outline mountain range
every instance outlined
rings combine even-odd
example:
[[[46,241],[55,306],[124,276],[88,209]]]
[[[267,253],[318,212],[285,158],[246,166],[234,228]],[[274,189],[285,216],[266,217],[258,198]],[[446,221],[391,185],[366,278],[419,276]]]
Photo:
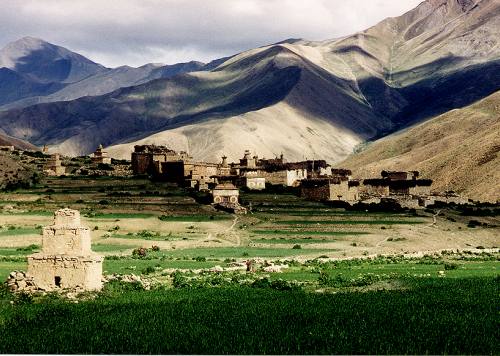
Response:
[[[403,132],[414,126],[457,108],[464,108],[500,90],[500,2],[496,0],[428,0],[401,16],[387,19],[366,30],[345,37],[323,41],[292,39],[250,50],[206,64],[193,62],[170,65],[148,64],[138,68],[127,67],[107,68],[66,49],[29,37],[9,44],[0,51],[0,132],[39,145],[48,144],[51,150],[70,155],[89,154],[102,142],[114,157],[128,158],[134,144],[143,143],[165,144],[176,150],[186,150],[197,159],[214,161],[224,154],[236,161],[246,148],[267,158],[283,153],[290,160],[322,158],[334,163],[340,162],[367,142],[379,139],[396,132]]]

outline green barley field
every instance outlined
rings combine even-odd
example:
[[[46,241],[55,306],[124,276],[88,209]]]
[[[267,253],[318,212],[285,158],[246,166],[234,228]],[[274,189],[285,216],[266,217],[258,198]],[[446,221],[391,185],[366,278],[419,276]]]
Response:
[[[0,327],[2,338],[0,353],[112,353],[166,354],[171,353],[194,354],[496,354],[500,353],[498,327],[498,298],[499,278],[407,280],[404,289],[348,292],[333,294],[308,293],[300,290],[277,290],[265,287],[230,287],[191,289],[162,289],[149,291],[135,290],[133,285],[111,284],[93,300],[81,301],[77,304],[51,296],[37,302],[20,299],[13,307],[3,295],[0,306]]]

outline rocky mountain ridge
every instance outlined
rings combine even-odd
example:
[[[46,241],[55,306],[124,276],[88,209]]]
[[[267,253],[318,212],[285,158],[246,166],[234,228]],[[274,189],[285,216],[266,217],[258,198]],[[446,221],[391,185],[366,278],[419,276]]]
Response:
[[[116,157],[128,157],[133,145],[139,143],[166,144],[177,150],[188,150],[196,159],[217,160],[224,153],[234,160],[239,158],[244,149],[250,149],[261,156],[271,157],[283,152],[289,159],[322,158],[334,162],[340,162],[358,145],[368,140],[378,138],[456,108],[464,107],[500,89],[500,3],[495,0],[427,0],[411,11],[399,17],[387,19],[364,31],[339,39],[316,42],[301,40],[291,40],[250,50],[216,62],[197,71],[152,80],[136,86],[121,88],[100,96],[84,97],[72,101],[41,104],[0,113],[0,126],[7,134],[28,140],[38,145],[49,144],[52,150],[71,155],[91,153],[100,142],[110,147],[109,151]]]

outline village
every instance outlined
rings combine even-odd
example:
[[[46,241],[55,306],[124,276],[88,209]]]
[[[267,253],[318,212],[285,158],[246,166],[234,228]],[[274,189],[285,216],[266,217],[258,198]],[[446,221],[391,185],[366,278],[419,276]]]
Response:
[[[117,175],[148,176],[155,181],[175,184],[180,187],[197,191],[210,192],[212,204],[232,212],[245,213],[246,209],[239,204],[239,194],[241,189],[252,191],[263,191],[272,186],[278,186],[296,188],[300,195],[308,200],[318,201],[343,202],[351,205],[356,203],[377,204],[384,202],[394,202],[405,208],[421,209],[438,202],[444,203],[467,204],[470,200],[451,191],[445,192],[437,192],[432,189],[432,179],[421,179],[418,171],[382,171],[379,178],[353,179],[351,170],[333,167],[324,160],[309,160],[297,162],[288,162],[283,154],[271,159],[260,158],[246,149],[239,162],[228,162],[224,155],[218,163],[196,161],[186,152],[177,152],[164,146],[150,145],[136,145],[131,153],[130,165],[123,161],[112,164],[112,160],[101,144],[89,158],[91,165],[85,168],[75,169],[71,172],[64,166],[58,153],[51,154],[46,163],[42,165],[44,173],[50,176],[58,176],[76,174],[90,174]],[[44,153],[49,149],[44,147]]]

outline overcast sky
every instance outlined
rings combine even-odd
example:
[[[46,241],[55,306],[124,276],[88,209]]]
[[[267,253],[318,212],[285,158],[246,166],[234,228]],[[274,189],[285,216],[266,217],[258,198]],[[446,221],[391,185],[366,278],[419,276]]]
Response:
[[[207,61],[289,38],[303,38],[313,40],[323,40],[347,35],[367,28],[387,17],[398,16],[418,5],[423,0],[0,0],[0,47],[24,36],[38,37],[55,44],[61,45],[86,56],[95,61],[110,67],[127,64],[137,66],[150,62],[156,62],[169,64],[192,60]]]

